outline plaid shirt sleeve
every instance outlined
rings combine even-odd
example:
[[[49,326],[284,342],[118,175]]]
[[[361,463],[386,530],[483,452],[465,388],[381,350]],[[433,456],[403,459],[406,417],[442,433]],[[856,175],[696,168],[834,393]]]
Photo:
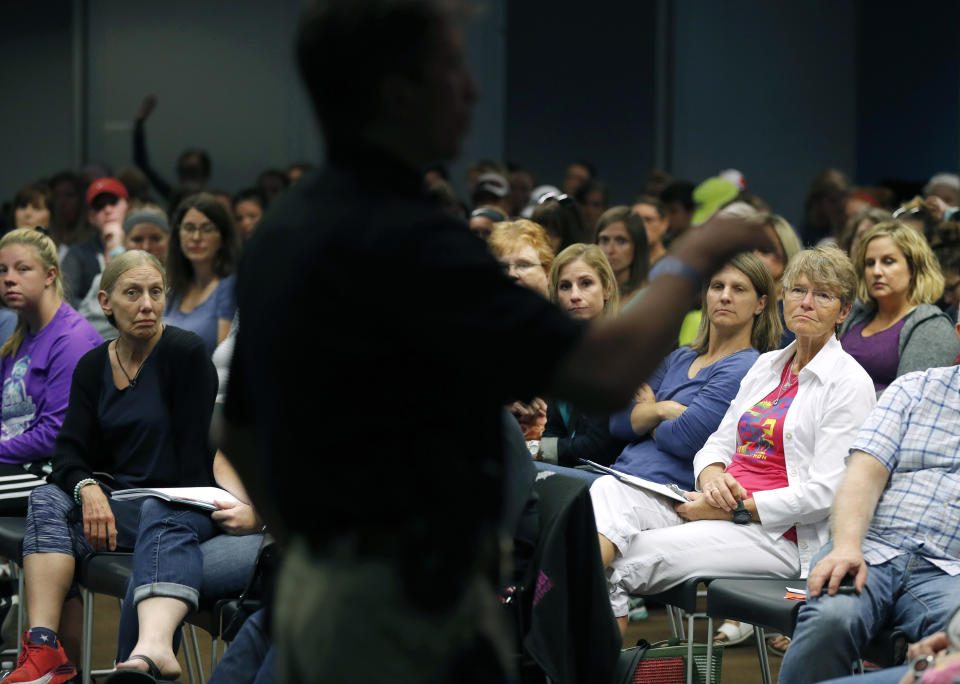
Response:
[[[861,428],[850,450],[851,454],[855,450],[866,452],[879,460],[890,472],[894,471],[900,460],[900,448],[907,430],[910,414],[921,394],[922,372],[908,374],[896,379],[884,392],[878,403]]]

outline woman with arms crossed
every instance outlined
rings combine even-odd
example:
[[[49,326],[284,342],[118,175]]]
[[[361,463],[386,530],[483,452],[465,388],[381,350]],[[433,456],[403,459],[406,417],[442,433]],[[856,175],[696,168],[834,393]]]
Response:
[[[702,296],[705,314],[701,319],[699,334],[691,347],[683,347],[673,352],[642,387],[631,405],[611,417],[611,434],[628,442],[613,468],[663,484],[675,483],[687,490],[693,488],[692,459],[720,422],[743,377],[761,353],[773,348],[780,337],[773,282],[765,266],[753,255],[741,254],[712,276]]]

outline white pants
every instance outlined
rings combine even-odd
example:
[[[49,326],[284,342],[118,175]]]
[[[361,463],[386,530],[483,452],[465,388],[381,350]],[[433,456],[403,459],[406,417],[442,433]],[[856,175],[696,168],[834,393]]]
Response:
[[[628,593],[651,594],[661,592],[689,578],[701,576],[735,577],[744,576],[797,577],[800,572],[799,556],[796,544],[782,537],[772,540],[760,524],[738,525],[728,521],[708,520],[685,522],[674,510],[675,502],[622,483],[610,475],[596,480],[590,490],[598,532],[613,543],[618,552],[607,570],[607,578],[614,615],[620,617],[627,615]]]

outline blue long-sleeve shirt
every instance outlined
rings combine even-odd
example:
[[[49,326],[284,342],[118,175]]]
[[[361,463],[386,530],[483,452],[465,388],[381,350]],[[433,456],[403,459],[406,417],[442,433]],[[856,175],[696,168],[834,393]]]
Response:
[[[632,403],[625,409],[610,417],[610,434],[629,442],[612,467],[658,483],[674,483],[688,490],[694,489],[692,462],[696,453],[719,425],[730,403],[737,393],[741,380],[760,354],[754,349],[746,349],[727,356],[702,369],[692,378],[688,377],[689,366],[698,355],[688,347],[682,347],[668,356],[648,381],[658,401],[675,401],[689,407],[675,419],[663,421],[657,426],[655,439],[648,434],[638,435],[631,427],[630,416],[636,403]]]

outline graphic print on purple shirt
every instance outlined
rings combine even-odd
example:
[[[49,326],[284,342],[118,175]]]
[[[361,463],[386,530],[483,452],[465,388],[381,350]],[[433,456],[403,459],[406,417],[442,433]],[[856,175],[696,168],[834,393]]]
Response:
[[[0,423],[0,440],[4,441],[17,436],[24,432],[35,416],[36,408],[32,397],[27,394],[25,379],[31,360],[29,355],[24,355],[17,359],[13,366],[10,375],[3,383],[2,400],[2,413],[3,419]]]
[[[27,333],[15,354],[0,358],[0,378],[3,378],[2,401],[0,408],[0,463],[25,463],[50,458],[55,440],[60,429],[67,407],[73,372],[79,358],[104,340],[84,318],[64,302],[49,322],[35,334]]]

